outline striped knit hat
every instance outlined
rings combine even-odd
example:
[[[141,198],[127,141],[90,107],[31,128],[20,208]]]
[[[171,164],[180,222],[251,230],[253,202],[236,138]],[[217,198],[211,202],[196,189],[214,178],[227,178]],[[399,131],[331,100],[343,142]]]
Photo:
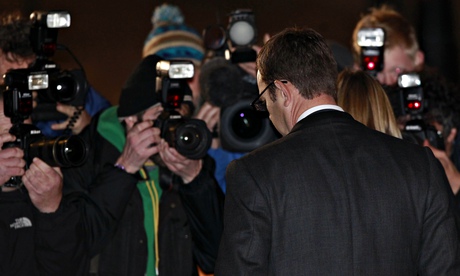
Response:
[[[185,25],[182,13],[178,7],[170,4],[163,4],[155,9],[152,18],[153,29],[148,35],[144,44],[143,53],[143,57],[153,54],[156,54],[165,60],[180,59],[192,60],[196,65],[200,64],[204,56],[204,49],[201,35],[194,29]]]

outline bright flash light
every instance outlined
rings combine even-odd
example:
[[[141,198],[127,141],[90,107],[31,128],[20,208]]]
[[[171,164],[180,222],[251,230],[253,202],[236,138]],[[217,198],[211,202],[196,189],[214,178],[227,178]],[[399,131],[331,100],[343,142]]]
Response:
[[[364,47],[382,47],[384,44],[384,32],[382,28],[364,28],[360,30],[359,29],[357,36],[357,42],[359,46]]]
[[[192,78],[194,75],[194,67],[193,63],[172,63],[170,66],[169,73],[169,77],[172,79],[183,79]]]
[[[70,24],[71,18],[69,13],[67,12],[52,12],[47,15],[46,19],[47,27],[50,28],[65,28],[70,26]]]
[[[28,76],[28,89],[31,90],[36,90],[47,89],[49,85],[49,78],[48,74],[34,74]]]
[[[421,85],[421,81],[419,75],[417,74],[403,74],[398,77],[398,83],[399,87],[405,88],[410,87],[420,86]]]

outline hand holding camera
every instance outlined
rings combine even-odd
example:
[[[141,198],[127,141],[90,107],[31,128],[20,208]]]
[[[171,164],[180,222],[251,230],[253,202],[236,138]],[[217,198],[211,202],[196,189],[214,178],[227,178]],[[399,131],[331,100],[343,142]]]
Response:
[[[16,176],[22,176],[26,170],[24,168],[26,164],[25,160],[23,159],[24,155],[23,151],[16,147],[12,148],[5,148],[0,150],[0,186],[7,182],[11,177]],[[5,143],[9,143],[15,141],[16,139],[12,134],[8,133],[2,133],[0,136],[0,145],[2,148]]]
[[[169,146],[168,142],[162,139],[159,145],[159,152],[162,160],[168,169],[175,174],[182,178],[185,185],[190,182],[200,173],[202,166],[202,159],[190,159],[180,154],[176,149]]]
[[[161,142],[160,133],[160,129],[153,127],[154,122],[163,109],[160,105],[155,105],[144,112],[141,118],[137,118],[136,116],[132,116],[125,118],[127,129],[126,143],[125,144],[121,155],[118,159],[116,163],[124,167],[127,173],[136,173],[150,157],[160,152],[157,145]]]
[[[51,167],[47,164],[38,158],[34,158],[28,170],[27,170],[22,178],[24,184],[28,191],[30,199],[36,208],[43,213],[51,213],[56,211],[59,207],[62,198],[63,180],[63,176],[59,167]]]

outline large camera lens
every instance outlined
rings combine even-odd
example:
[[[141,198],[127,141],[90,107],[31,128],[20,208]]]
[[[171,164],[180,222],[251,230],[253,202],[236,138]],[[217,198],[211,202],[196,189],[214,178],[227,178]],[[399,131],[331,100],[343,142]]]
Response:
[[[258,112],[252,109],[250,105],[251,99],[247,99],[238,102],[231,106],[222,109],[220,131],[220,136],[222,147],[227,150],[237,152],[249,152],[269,142],[274,141],[277,137],[277,133],[271,124],[266,114],[262,112]]]
[[[199,159],[205,156],[211,144],[212,138],[211,134],[206,125],[203,121],[194,119],[190,119],[185,121],[176,128],[175,133],[175,147],[178,152],[183,155],[191,159]]]
[[[84,140],[77,136],[61,136],[55,139],[51,139],[43,138],[35,142],[30,144],[29,151],[29,156],[31,160],[36,156],[51,166],[68,167],[78,166],[82,164],[86,161],[88,148]]]

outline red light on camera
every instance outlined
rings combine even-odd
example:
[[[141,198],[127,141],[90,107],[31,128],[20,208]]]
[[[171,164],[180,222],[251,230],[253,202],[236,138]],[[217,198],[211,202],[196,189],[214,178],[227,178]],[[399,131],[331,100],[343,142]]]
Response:
[[[421,102],[419,101],[411,101],[413,102],[409,102],[407,105],[408,109],[412,110],[416,110],[421,108]]]

